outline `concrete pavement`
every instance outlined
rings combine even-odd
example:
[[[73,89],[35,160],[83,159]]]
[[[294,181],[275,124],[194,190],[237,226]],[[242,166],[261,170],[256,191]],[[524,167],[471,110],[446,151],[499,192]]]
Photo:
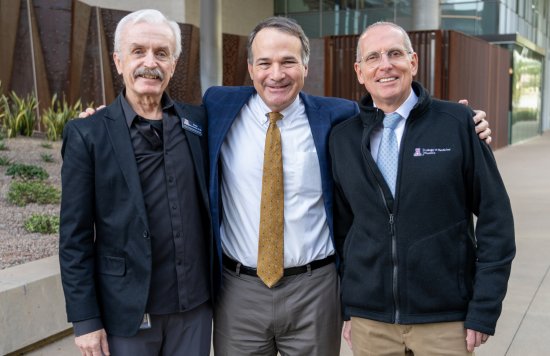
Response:
[[[504,302],[502,314],[497,326],[496,336],[490,338],[486,344],[477,349],[476,356],[535,356],[550,355],[550,171],[550,130],[543,135],[522,143],[501,149],[495,152],[499,168],[510,196],[515,218],[517,254],[513,264],[508,293]],[[66,356],[79,355],[71,336],[27,354],[33,356]],[[340,356],[351,356],[349,348],[343,344]]]

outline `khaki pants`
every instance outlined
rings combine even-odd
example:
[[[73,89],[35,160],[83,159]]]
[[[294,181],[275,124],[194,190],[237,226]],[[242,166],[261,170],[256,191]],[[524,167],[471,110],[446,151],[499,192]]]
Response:
[[[453,355],[474,355],[466,350],[466,332],[462,322],[450,322],[404,325],[384,323],[367,319],[351,317],[352,325],[351,333],[354,356],[415,355],[419,356],[442,355],[448,356]]]

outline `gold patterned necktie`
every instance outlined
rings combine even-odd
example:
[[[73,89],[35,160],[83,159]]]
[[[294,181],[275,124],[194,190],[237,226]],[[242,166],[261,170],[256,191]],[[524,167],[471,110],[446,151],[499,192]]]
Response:
[[[257,273],[260,279],[270,288],[282,278],[283,274],[283,266],[284,254],[283,250],[284,238],[284,198],[282,152],[281,135],[276,122],[284,117],[279,112],[271,112],[268,114],[270,123],[266,135],[264,154],[260,219],[258,256],[257,267]]]

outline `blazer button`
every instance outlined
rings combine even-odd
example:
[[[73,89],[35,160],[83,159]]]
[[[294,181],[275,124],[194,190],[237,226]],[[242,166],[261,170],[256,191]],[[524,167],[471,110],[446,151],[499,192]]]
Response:
[[[143,233],[143,237],[146,239],[149,239],[150,237],[150,235],[148,231],[144,231]]]

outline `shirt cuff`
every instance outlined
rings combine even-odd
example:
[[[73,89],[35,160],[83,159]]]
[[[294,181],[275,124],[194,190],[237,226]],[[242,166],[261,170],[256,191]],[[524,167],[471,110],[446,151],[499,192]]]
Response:
[[[90,319],[76,322],[73,322],[74,334],[76,337],[102,329],[103,329],[103,326],[100,318],[94,318]]]

